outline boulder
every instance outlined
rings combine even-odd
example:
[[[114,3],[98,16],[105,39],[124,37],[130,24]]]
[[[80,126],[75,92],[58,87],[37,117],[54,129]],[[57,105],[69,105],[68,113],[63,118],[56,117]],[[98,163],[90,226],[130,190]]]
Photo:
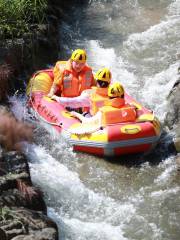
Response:
[[[8,208],[6,207],[4,211],[5,212],[3,216],[3,221],[0,221],[0,233],[2,233],[2,236],[5,236],[4,239],[23,240],[54,240],[58,239],[58,232],[56,224],[41,212],[39,212],[23,208]]]
[[[180,172],[180,155],[178,154],[176,158],[176,162],[177,168]]]
[[[42,193],[38,188],[33,186],[31,181],[29,168],[27,159],[22,153],[15,151],[3,152],[1,148],[0,155],[0,240],[11,240],[9,239],[18,240],[58,240],[58,233],[57,226],[51,219],[47,217],[46,213],[47,213],[45,204]]]
[[[173,133],[174,137],[174,145],[178,153],[179,151],[180,153],[180,76],[179,78],[175,83],[171,91],[170,91],[167,101],[168,99],[168,110],[165,119],[165,126],[167,126],[169,130]],[[180,75],[180,67],[178,70]]]

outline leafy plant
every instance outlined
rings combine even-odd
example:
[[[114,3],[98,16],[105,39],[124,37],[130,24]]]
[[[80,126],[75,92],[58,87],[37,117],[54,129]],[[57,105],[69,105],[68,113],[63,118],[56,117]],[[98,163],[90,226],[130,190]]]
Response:
[[[9,219],[10,217],[12,220],[12,216],[10,214],[10,209],[7,207],[2,207],[4,208],[0,208],[0,221],[4,221]]]
[[[0,36],[1,36],[5,39],[6,38],[14,38],[22,36],[23,34],[27,32],[31,32],[31,25],[34,24],[39,24],[45,21],[45,12],[47,8],[47,0],[0,0]]]

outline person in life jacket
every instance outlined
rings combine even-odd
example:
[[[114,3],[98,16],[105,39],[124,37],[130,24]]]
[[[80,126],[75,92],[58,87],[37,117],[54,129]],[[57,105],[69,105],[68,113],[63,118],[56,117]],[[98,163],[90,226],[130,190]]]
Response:
[[[107,99],[108,95],[108,87],[111,81],[112,75],[109,69],[107,68],[102,68],[97,71],[94,77],[96,82],[96,86],[90,88],[92,89],[85,90],[82,92],[80,96],[71,98],[65,97],[59,97],[55,95],[52,96],[52,99],[56,100],[58,102],[62,105],[66,107],[70,107],[75,109],[78,108],[85,108],[83,112],[89,112],[89,108],[92,115],[93,115],[98,111],[98,107],[96,106],[96,102],[99,107],[104,105],[104,100]]]
[[[82,49],[76,49],[72,54],[70,59],[67,61],[58,61],[53,69],[54,79],[52,86],[49,93],[48,92],[48,97],[51,97],[58,92],[60,92],[60,95],[66,97],[75,97],[80,95],[83,90],[88,89],[95,85],[94,78],[92,73],[92,69],[86,63],[87,58],[86,51]]]
[[[99,109],[97,113],[93,116],[89,118],[87,118],[76,112],[71,112],[71,115],[79,119],[82,123],[86,123],[98,125],[100,127],[105,126],[111,124],[121,123],[122,122],[135,121],[136,117],[136,113],[135,108],[125,103],[124,94],[124,89],[122,85],[118,82],[116,82],[109,86],[108,91],[108,98],[106,101],[104,106]]]

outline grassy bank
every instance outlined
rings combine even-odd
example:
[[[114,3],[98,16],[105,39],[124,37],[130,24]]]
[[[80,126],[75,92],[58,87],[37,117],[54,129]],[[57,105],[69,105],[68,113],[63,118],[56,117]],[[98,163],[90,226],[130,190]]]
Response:
[[[47,0],[0,0],[0,36],[1,40],[19,38],[21,37],[25,34],[31,34],[36,27],[36,25],[43,23],[45,20],[45,12],[47,8]]]

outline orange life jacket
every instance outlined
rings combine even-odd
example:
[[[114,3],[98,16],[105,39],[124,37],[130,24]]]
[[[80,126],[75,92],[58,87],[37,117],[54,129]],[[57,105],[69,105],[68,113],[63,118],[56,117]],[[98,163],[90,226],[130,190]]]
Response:
[[[93,87],[93,88],[95,91],[91,94],[90,98],[91,102],[91,107],[90,111],[91,115],[95,115],[98,111],[100,108],[104,106],[106,101],[108,98],[108,88],[101,88]]]
[[[130,104],[125,104],[125,100],[120,98],[116,98],[114,99],[108,99],[110,100],[106,101],[106,105],[104,107],[100,108],[100,110],[102,113],[102,125],[105,126],[110,124],[114,124],[124,122],[131,122],[136,120],[136,112],[134,107],[129,105]]]
[[[53,71],[54,73],[54,83],[58,85],[60,88],[61,92],[61,96],[68,97],[75,97],[80,95],[82,91],[91,88],[94,84],[94,80],[92,72],[92,69],[87,65],[84,66],[80,73],[78,73],[72,69],[70,60],[68,61],[58,61],[55,66]]]

